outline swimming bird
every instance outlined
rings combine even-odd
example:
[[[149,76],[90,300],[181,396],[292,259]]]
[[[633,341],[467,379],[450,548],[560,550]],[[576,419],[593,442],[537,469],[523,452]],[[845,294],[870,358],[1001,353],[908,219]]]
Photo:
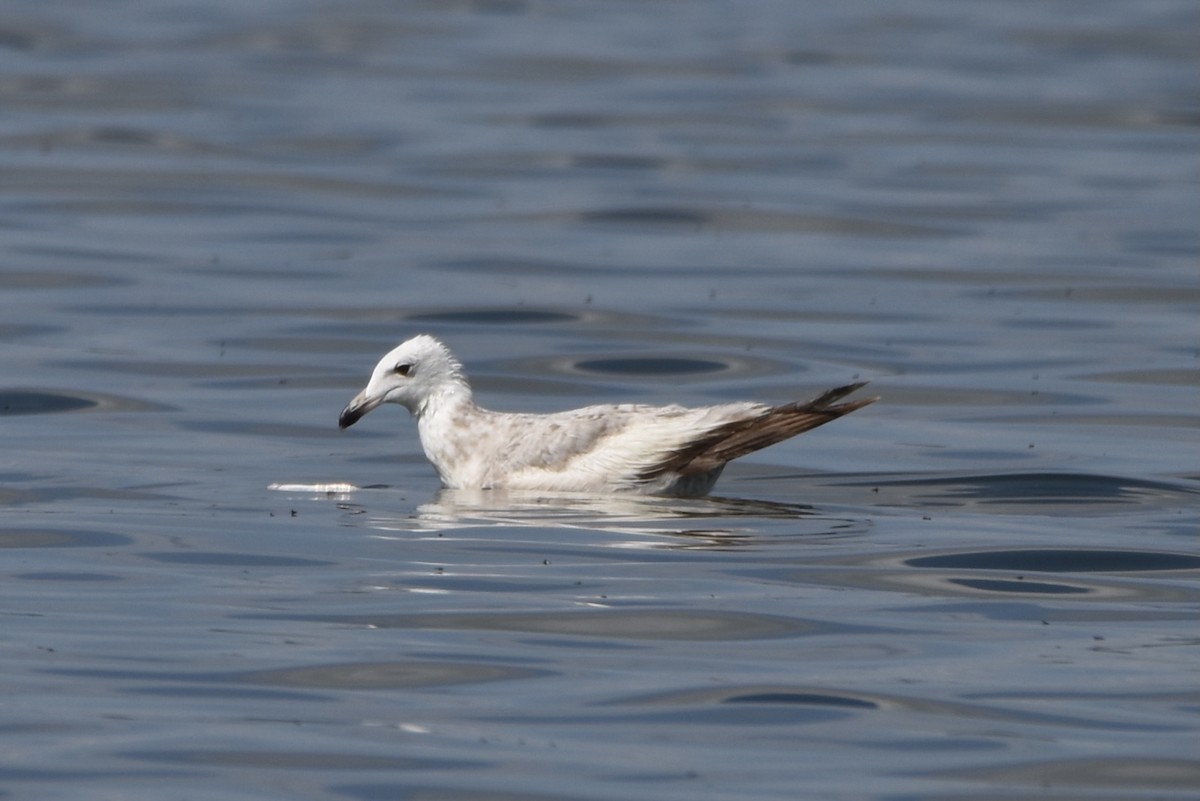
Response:
[[[461,364],[442,342],[424,333],[399,344],[379,361],[366,385],[341,412],[338,425],[343,430],[383,403],[403,404],[416,419],[422,448],[447,489],[496,489],[590,493],[629,492],[654,495],[699,496],[711,490],[728,461],[819,426],[874,402],[878,398],[836,403],[867,382],[854,383],[829,390],[813,400],[772,406],[750,401],[695,408],[630,404],[597,405],[550,414],[494,412],[477,405]]]

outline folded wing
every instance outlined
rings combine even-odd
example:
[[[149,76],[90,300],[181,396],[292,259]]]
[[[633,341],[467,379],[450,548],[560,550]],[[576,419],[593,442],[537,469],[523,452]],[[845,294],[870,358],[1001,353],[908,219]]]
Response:
[[[668,474],[686,476],[707,473],[721,467],[731,460],[813,429],[874,402],[877,397],[838,404],[838,400],[865,386],[865,381],[832,389],[813,400],[770,407],[753,416],[720,424],[639,471],[638,479],[652,481]]]

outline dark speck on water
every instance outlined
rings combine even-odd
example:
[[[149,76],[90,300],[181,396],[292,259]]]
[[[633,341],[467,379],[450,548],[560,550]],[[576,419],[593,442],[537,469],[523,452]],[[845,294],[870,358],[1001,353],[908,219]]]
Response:
[[[1200,603],[1200,428],[1197,48],[1200,8],[1194,1],[990,3],[753,0],[691,3],[499,2],[108,3],[7,1],[0,15],[0,344],[0,559],[3,626],[0,797],[18,799],[604,799],[1185,799],[1197,792],[1196,621]],[[391,407],[343,434],[337,416],[385,349],[421,331],[443,338],[463,360],[486,406],[544,412],[595,403],[786,402],[857,380],[883,399],[854,415],[730,465],[711,499],[548,497],[441,492],[406,413]]]

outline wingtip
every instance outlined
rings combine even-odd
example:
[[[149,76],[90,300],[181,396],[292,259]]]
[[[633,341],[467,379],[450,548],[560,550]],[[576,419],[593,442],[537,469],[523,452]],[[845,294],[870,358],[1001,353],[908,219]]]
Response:
[[[830,389],[811,401],[804,403],[797,403],[796,406],[803,406],[812,408],[831,407],[834,403],[866,386],[870,381],[859,381]],[[859,408],[879,400],[879,395],[872,398],[856,400],[844,405],[848,407]]]
[[[881,399],[880,396],[874,396],[844,403],[828,407],[827,411],[836,412],[843,415],[847,414],[872,404]]]
[[[868,385],[871,381],[867,380],[855,382],[840,387],[838,391],[844,391],[844,394],[850,394],[859,390]]]

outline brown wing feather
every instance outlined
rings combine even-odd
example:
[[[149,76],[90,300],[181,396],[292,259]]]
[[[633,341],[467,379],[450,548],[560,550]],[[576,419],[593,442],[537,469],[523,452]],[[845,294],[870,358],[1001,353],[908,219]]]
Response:
[[[638,476],[644,480],[651,480],[668,473],[677,473],[684,476],[711,471],[738,457],[808,431],[872,403],[879,398],[871,398],[840,404],[836,401],[864,386],[868,382],[860,382],[829,390],[814,400],[803,402],[796,402],[773,407],[753,417],[720,425],[673,453],[663,460],[644,469]]]

